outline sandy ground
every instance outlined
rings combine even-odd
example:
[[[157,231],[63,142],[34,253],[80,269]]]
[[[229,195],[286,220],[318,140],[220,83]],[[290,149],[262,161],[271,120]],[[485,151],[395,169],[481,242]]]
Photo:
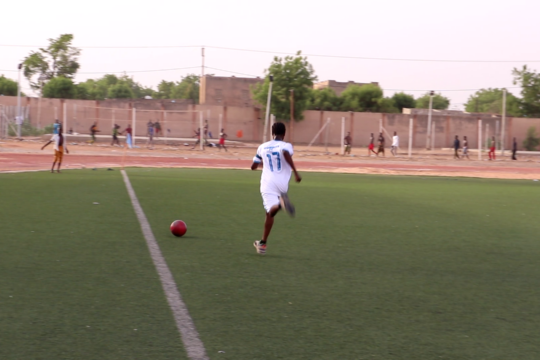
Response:
[[[367,149],[352,148],[352,156],[340,156],[338,147],[317,147],[295,146],[295,160],[299,171],[310,171],[352,173],[402,175],[457,176],[469,177],[540,180],[540,155],[520,155],[518,161],[510,160],[508,151],[503,159],[499,158],[495,161],[487,161],[487,154],[483,154],[483,161],[477,161],[477,152],[471,152],[471,160],[453,160],[453,151],[440,149],[431,151],[415,149],[412,158],[408,158],[405,152],[395,157],[391,155],[388,148],[385,158],[367,155]],[[258,144],[236,144],[229,147],[228,152],[220,151],[216,148],[206,147],[204,151],[197,149],[192,151],[190,146],[181,146],[157,145],[152,150],[144,147],[128,150],[118,147],[112,147],[104,142],[92,145],[82,142],[68,142],[69,155],[64,155],[63,169],[86,168],[103,168],[128,166],[145,167],[191,167],[248,169]],[[0,172],[21,171],[49,170],[52,163],[52,144],[44,150],[39,150],[45,141],[39,138],[26,138],[22,141],[13,139],[0,141]]]

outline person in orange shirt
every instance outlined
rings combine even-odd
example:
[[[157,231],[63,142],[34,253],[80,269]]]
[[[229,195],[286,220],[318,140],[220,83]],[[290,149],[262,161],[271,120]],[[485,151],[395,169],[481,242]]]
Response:
[[[60,173],[60,169],[63,157],[64,150],[68,154],[70,153],[64,143],[65,139],[64,139],[62,131],[63,131],[62,126],[60,126],[57,134],[54,134],[50,141],[45,144],[41,149],[42,150],[47,146],[52,143],[54,143],[54,149],[55,155],[51,170],[51,173],[54,173],[54,168],[57,163],[57,172]]]

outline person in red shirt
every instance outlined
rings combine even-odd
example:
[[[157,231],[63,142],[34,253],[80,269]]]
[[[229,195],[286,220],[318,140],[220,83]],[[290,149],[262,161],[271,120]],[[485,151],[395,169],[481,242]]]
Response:
[[[131,125],[128,125],[124,131],[125,131],[126,135],[126,143],[127,145],[131,150],[132,146],[132,130]]]
[[[491,142],[491,144],[490,149],[488,154],[489,156],[489,160],[495,160],[495,156],[496,142],[495,138],[493,135]]]
[[[371,154],[372,151],[376,156],[377,154],[378,153],[374,151],[374,135],[375,134],[371,133],[370,138],[370,142],[368,148],[368,158]]]
[[[219,145],[218,145],[220,152],[222,147],[225,151],[227,151],[227,148],[225,146],[225,140],[228,134],[224,133],[224,129],[221,129],[221,131],[219,135]]]

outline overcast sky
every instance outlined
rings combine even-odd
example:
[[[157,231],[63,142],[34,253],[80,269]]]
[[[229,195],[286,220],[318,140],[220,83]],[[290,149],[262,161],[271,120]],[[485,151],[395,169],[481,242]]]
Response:
[[[369,82],[378,81],[388,97],[397,88],[417,96],[431,89],[440,91],[451,100],[451,108],[461,108],[473,91],[449,91],[495,87],[513,88],[511,70],[526,65],[540,71],[540,0],[460,0],[448,1],[438,0],[318,1],[296,0],[250,1],[244,0],[196,1],[138,1],[100,0],[88,1],[33,0],[24,2],[2,1],[0,24],[0,45],[46,45],[48,40],[64,33],[75,34],[74,45],[82,47],[81,66],[76,82],[103,76],[95,73],[126,72],[143,85],[155,87],[162,80],[177,80],[189,73],[201,74],[201,45],[267,51],[271,53],[225,50],[206,48],[207,72],[222,76],[230,76],[235,72],[262,77],[273,57],[272,52],[293,52],[300,50],[305,54],[398,59],[519,61],[494,63],[403,61],[332,58],[309,56],[319,80]],[[34,48],[0,46],[0,73],[16,80],[16,65]],[[94,46],[196,46],[183,48],[109,49],[86,48]],[[191,69],[145,72],[137,71],[187,68]],[[23,90],[30,93],[27,81],[23,80]],[[519,95],[519,88],[510,90]]]

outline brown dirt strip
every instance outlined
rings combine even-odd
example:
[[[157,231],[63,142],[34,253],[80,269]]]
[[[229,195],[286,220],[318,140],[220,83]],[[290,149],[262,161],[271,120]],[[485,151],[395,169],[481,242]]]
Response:
[[[456,176],[490,178],[521,179],[540,179],[540,167],[532,165],[527,167],[493,166],[478,166],[434,165],[423,163],[410,164],[365,162],[323,161],[308,161],[296,159],[297,166],[300,171],[329,172],[375,174],[403,175]],[[64,169],[96,168],[115,168],[123,166],[130,167],[187,168],[221,168],[248,169],[251,163],[250,159],[199,158],[147,156],[123,157],[119,155],[109,155],[105,156],[93,155],[74,155],[64,155]],[[36,154],[0,153],[0,172],[42,170],[49,170],[53,159],[50,154]]]

